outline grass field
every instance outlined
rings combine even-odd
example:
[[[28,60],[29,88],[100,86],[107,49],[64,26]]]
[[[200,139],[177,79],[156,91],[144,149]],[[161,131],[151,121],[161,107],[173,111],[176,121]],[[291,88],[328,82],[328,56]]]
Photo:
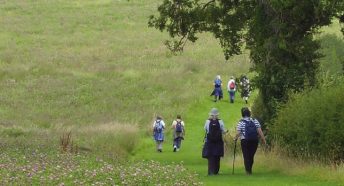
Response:
[[[250,63],[247,53],[231,58],[228,62],[224,61],[222,50],[216,40],[209,34],[201,34],[198,43],[187,43],[184,54],[175,56],[168,51],[163,43],[169,36],[147,26],[148,16],[156,13],[156,9],[160,1],[154,0],[96,0],[61,0],[57,1],[41,0],[32,1],[12,0],[0,0],[0,165],[0,186],[15,183],[19,185],[59,185],[63,183],[67,185],[129,183],[132,177],[121,177],[118,163],[126,165],[122,168],[127,175],[131,173],[130,164],[126,160],[157,160],[157,167],[163,168],[173,162],[182,162],[187,169],[176,175],[188,180],[194,171],[199,175],[195,181],[199,180],[207,185],[222,185],[231,184],[252,185],[253,182],[262,185],[336,185],[342,177],[338,175],[344,170],[330,171],[332,176],[306,171],[305,176],[297,176],[279,167],[281,165],[266,167],[268,163],[260,163],[270,159],[259,152],[256,170],[257,174],[248,179],[243,173],[240,157],[236,163],[236,175],[231,175],[231,156],[227,156],[222,162],[222,175],[218,177],[206,177],[206,160],[199,158],[203,135],[203,125],[211,107],[218,106],[227,127],[232,131],[240,115],[238,111],[242,105],[239,100],[232,106],[224,102],[214,104],[209,96],[215,75],[220,74],[225,84],[231,75],[238,76],[249,71]],[[181,114],[187,125],[187,134],[182,151],[175,154],[168,148],[171,141],[165,143],[166,153],[156,154],[149,133],[153,119],[157,114],[162,115],[168,125],[177,114]],[[61,153],[60,138],[70,132],[72,139],[68,145],[72,152],[68,155]],[[138,167],[147,165],[138,163]],[[78,155],[73,155],[78,148]],[[318,170],[327,170],[326,167]]]

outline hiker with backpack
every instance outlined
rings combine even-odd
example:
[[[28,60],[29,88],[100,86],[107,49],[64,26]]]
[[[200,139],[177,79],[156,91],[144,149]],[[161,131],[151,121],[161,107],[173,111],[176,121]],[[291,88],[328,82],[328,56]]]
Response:
[[[227,88],[229,95],[230,103],[234,103],[235,94],[236,90],[236,83],[234,79],[234,76],[231,76],[230,80],[228,81]]]
[[[236,141],[240,136],[241,143],[241,147],[243,155],[244,160],[244,164],[247,176],[252,174],[252,169],[254,161],[254,156],[258,147],[259,137],[260,137],[264,145],[266,142],[263,132],[262,132],[260,123],[256,119],[252,118],[251,117],[251,113],[249,109],[250,108],[244,107],[241,109],[242,119],[238,122],[237,127],[237,133],[234,139]]]
[[[179,151],[181,146],[181,141],[184,140],[185,130],[185,125],[181,118],[181,115],[177,115],[177,119],[172,122],[173,136],[174,141],[173,144],[173,152]]]
[[[162,152],[162,146],[164,139],[164,134],[165,124],[161,117],[159,116],[157,116],[156,119],[153,124],[153,135],[154,139],[156,142],[156,148],[158,152]]]
[[[241,79],[240,77],[241,94],[242,99],[244,100],[246,104],[248,103],[248,99],[250,95],[250,82],[246,75],[242,75]]]
[[[205,149],[206,154],[204,154],[204,157],[208,159],[208,175],[216,175],[219,173],[220,167],[220,158],[223,157],[224,153],[224,142],[222,136],[225,132],[225,129],[223,120],[219,119],[219,113],[218,109],[214,108],[210,111],[209,115],[209,119],[206,120],[204,128],[206,133],[205,138]]]
[[[222,86],[222,81],[220,75],[217,75],[213,83],[214,87],[214,89],[212,93],[211,92],[211,96],[214,96],[214,102],[216,102],[222,99],[223,98],[223,94],[221,86]]]

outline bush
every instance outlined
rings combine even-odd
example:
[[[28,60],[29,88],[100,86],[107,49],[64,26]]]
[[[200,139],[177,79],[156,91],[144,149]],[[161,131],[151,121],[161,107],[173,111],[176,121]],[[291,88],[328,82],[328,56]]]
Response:
[[[288,154],[300,157],[309,158],[309,157],[318,158],[322,161],[337,163],[344,160],[344,82],[339,85],[326,88],[325,87],[294,95],[286,105],[279,110],[276,118],[273,123],[272,130],[274,141],[288,153]]]
[[[252,113],[252,116],[258,120],[263,127],[264,129],[265,127],[265,123],[268,119],[269,112],[265,106],[264,107],[264,102],[261,94],[259,93],[257,97],[254,101],[254,103],[251,109]]]

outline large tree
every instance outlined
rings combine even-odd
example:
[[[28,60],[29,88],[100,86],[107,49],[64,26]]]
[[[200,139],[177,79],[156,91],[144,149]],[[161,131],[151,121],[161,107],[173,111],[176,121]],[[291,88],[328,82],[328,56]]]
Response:
[[[318,60],[321,55],[317,52],[320,46],[313,36],[318,31],[321,26],[329,25],[334,18],[338,18],[344,24],[344,4],[343,0],[207,0],[164,0],[158,8],[159,15],[150,17],[149,26],[154,27],[162,31],[167,31],[174,40],[165,42],[172,51],[182,51],[184,46],[187,41],[195,42],[197,39],[197,34],[203,32],[211,32],[219,41],[223,49],[224,55],[226,59],[233,55],[240,54],[244,44],[246,48],[250,50],[250,57],[253,63],[253,69],[258,74],[255,79],[256,87],[259,87],[264,109],[267,111],[263,114],[263,119],[267,121],[274,116],[278,103],[285,102],[288,98],[289,91],[300,91],[308,86],[314,86],[316,82],[315,74],[319,64]]]

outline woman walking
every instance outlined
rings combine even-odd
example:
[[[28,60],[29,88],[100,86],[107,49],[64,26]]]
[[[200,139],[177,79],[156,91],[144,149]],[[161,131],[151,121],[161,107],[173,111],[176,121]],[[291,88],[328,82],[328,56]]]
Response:
[[[208,175],[216,175],[219,173],[220,167],[220,158],[223,157],[224,153],[224,144],[222,136],[223,133],[225,133],[223,120],[219,119],[219,114],[218,109],[214,108],[210,111],[209,115],[209,119],[207,119],[205,123],[204,128],[206,132],[206,147],[208,163]]]
[[[259,140],[258,136],[260,137],[264,144],[266,144],[266,141],[262,131],[260,123],[256,119],[252,118],[251,119],[251,114],[250,110],[246,107],[243,107],[241,110],[242,118],[237,125],[237,134],[234,139],[235,140],[236,140],[240,137],[241,142],[241,146],[243,155],[245,168],[247,176],[252,174],[252,169],[254,161],[254,156],[256,152],[258,146],[258,142]]]
[[[175,119],[172,123],[173,135],[174,142],[173,143],[173,152],[179,151],[181,146],[181,141],[184,140],[185,130],[185,126],[184,122],[181,117],[181,115],[177,115],[176,120]]]
[[[223,94],[222,89],[221,85],[222,87],[222,81],[220,75],[217,75],[213,83],[214,87],[214,89],[212,95],[214,95],[214,102],[216,102],[220,100],[221,98],[222,100]]]
[[[156,148],[158,152],[162,152],[162,146],[164,139],[164,134],[165,124],[161,117],[159,116],[157,116],[156,119],[153,124],[153,135],[154,139],[156,142]]]

